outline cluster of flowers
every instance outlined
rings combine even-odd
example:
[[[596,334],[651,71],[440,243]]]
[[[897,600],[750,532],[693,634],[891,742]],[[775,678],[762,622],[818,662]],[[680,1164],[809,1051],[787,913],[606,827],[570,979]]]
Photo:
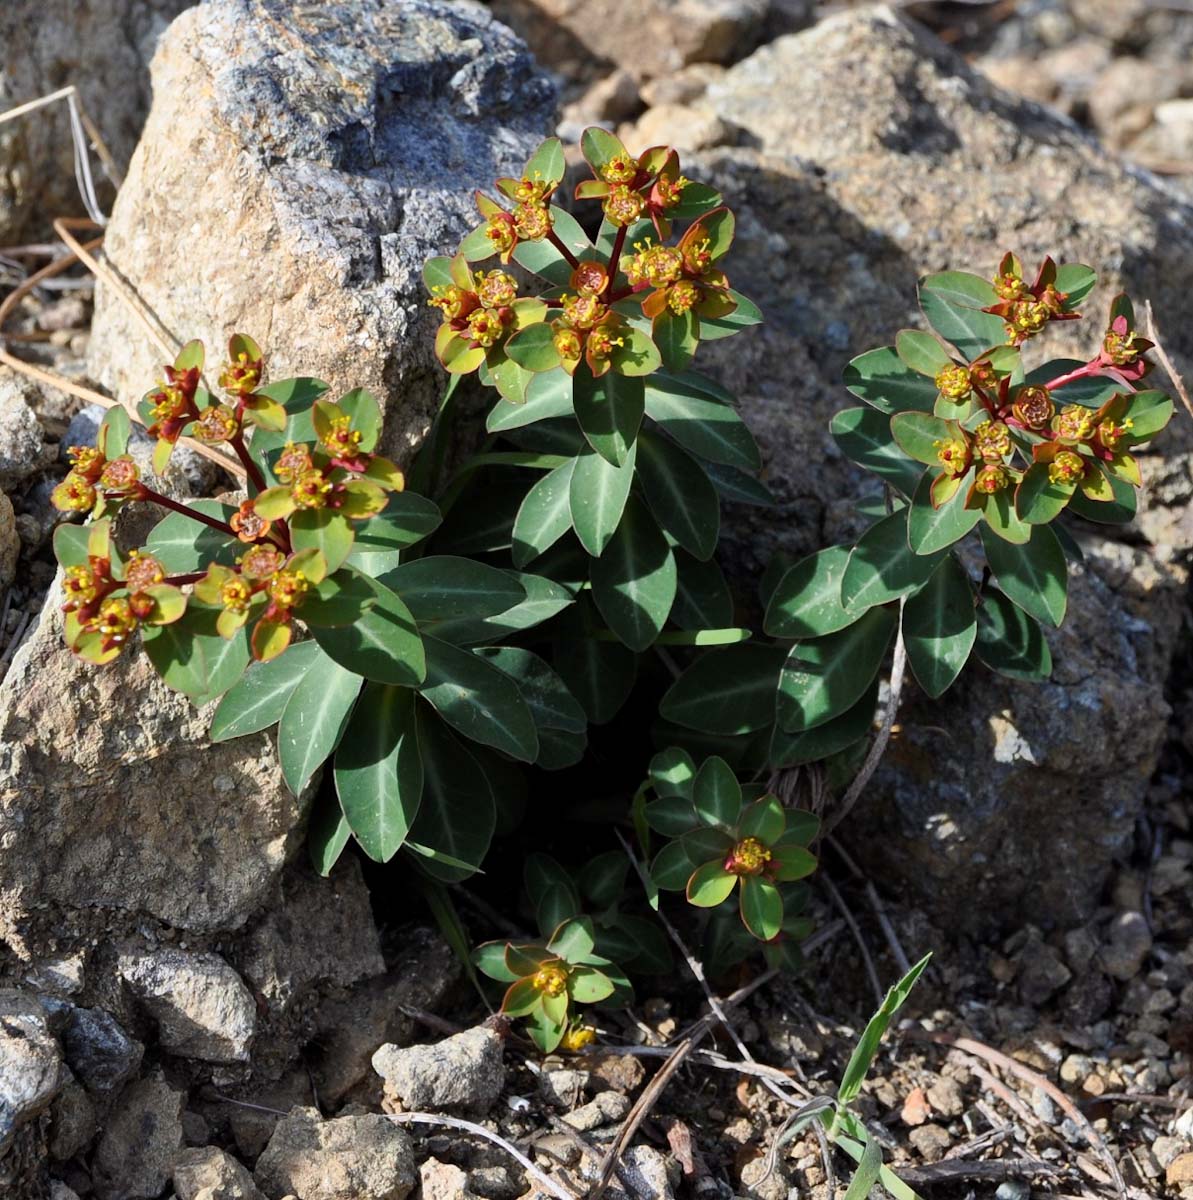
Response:
[[[611,133],[591,128],[581,143],[594,177],[575,186],[576,200],[600,200],[607,223],[616,230],[608,254],[579,258],[558,235],[550,199],[563,178],[563,157],[554,138],[538,150],[521,178],[498,179],[497,190],[514,204],[510,211],[479,191],[476,202],[485,223],[466,238],[450,267],[451,282],[432,284],[430,302],[444,317],[435,345],[439,359],[450,373],[469,373],[485,365],[493,373],[509,360],[536,374],[561,366],[571,376],[584,361],[594,378],[612,371],[627,375],[646,375],[661,363],[657,347],[662,325],[678,319],[698,339],[700,317],[723,317],[737,307],[726,277],[715,265],[729,247],[734,222],[713,191],[682,176],[676,151],[657,146],[634,158]],[[468,264],[496,255],[507,265],[524,243],[549,242],[572,270],[566,287],[550,289],[542,298],[519,297],[516,279],[505,271],[473,272]],[[666,245],[675,216],[699,216],[674,247]],[[622,260],[629,227],[649,220],[656,236],[642,236]],[[640,327],[650,320],[654,342]]]
[[[317,400],[312,411],[315,443],[287,442],[271,466],[276,485],[270,486],[244,440],[248,423],[273,431],[285,430],[288,416],[281,402],[259,391],[264,375],[263,354],[251,338],[237,334],[229,342],[229,359],[218,379],[227,400],[218,400],[199,387],[205,354],[199,342],[188,343],[157,387],[142,400],[142,416],[156,440],[154,470],[163,470],[179,438],[188,435],[208,444],[230,443],[238,452],[254,492],[226,522],[191,509],[146,486],[131,455],[106,456],[109,426],[101,427],[95,447],[70,447],[71,470],[51,496],[59,510],[103,517],[131,500],[150,501],[202,524],[247,547],[231,566],[212,561],[202,572],[168,577],[157,558],[143,550],[132,550],[124,564],[113,549],[108,519],[97,521],[90,536],[87,563],[68,566],[65,578],[66,638],[72,650],[91,661],[105,664],[119,655],[140,625],[157,626],[180,620],[190,602],[217,609],[216,630],[229,640],[252,619],[252,656],[262,662],[277,656],[291,643],[294,612],[328,574],[328,561],[319,547],[297,547],[289,518],[299,512],[323,513],[326,519],[364,520],[385,508],[389,492],[403,490],[403,474],[391,461],[362,449],[362,431],[353,427],[353,416],[337,405]]]

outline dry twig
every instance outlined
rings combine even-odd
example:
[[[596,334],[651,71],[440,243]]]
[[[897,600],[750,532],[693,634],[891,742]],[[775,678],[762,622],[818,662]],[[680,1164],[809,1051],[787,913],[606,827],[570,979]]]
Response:
[[[1147,338],[1153,342],[1156,354],[1172,383],[1187,412],[1193,417],[1193,403],[1184,382],[1165,349],[1156,325],[1150,299],[1144,302],[1147,321]]]

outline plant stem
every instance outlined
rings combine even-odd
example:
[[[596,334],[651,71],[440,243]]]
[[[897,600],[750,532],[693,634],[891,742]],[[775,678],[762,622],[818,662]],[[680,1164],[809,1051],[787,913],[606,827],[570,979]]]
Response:
[[[174,586],[182,586],[194,583],[204,578],[206,574],[204,571],[166,577],[162,582]]]
[[[249,453],[243,437],[243,433],[238,433],[230,442],[233,448],[245,469],[249,479],[258,491],[266,490],[267,484],[263,474]]]
[[[579,261],[575,254],[565,245],[553,228],[548,235],[548,239],[553,246],[558,250],[573,269],[579,266]]]
[[[236,532],[226,523],[184,505],[141,484],[135,498],[153,502],[171,511],[179,513],[220,532],[233,539],[237,537]]]
[[[1055,390],[1079,379],[1094,375],[1099,374],[1101,365],[1098,360],[1095,359],[1072,371],[1061,375],[1047,382],[1044,386],[1049,390]]]
[[[628,225],[622,225],[619,229],[614,242],[609,262],[608,277],[610,281],[615,281],[620,258],[628,231]]]

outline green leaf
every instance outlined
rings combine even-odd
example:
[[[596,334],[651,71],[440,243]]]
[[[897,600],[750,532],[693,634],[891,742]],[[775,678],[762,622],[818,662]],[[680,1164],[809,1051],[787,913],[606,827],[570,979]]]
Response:
[[[638,465],[639,475],[652,514],[663,530],[697,559],[709,560],[715,551],[720,527],[720,508],[718,495],[703,469],[684,451],[666,439],[646,430],[639,438]]]
[[[511,573],[471,559],[445,555],[431,555],[402,564],[380,576],[378,581],[398,595],[421,626],[433,631],[440,622],[467,618],[482,618],[504,613],[527,598],[525,589]]]
[[[659,796],[677,796],[690,799],[696,773],[694,761],[687,751],[677,747],[670,747],[655,754],[648,767],[649,780]]]
[[[932,412],[939,392],[933,380],[910,369],[902,360],[894,348],[885,347],[869,351],[853,359],[845,368],[843,379],[848,391],[887,415],[903,411]]]
[[[876,681],[855,704],[837,717],[811,729],[789,735],[777,724],[772,734],[769,761],[772,768],[791,767],[828,758],[853,745],[868,735],[873,728],[878,693]]]
[[[423,777],[418,745],[414,694],[408,689],[372,682],[366,684],[335,759],[335,784],[342,809],[352,832],[366,854],[375,861],[387,862],[402,846],[418,813],[422,797]]]
[[[496,824],[496,805],[485,772],[473,754],[430,712],[420,707],[417,717],[418,748],[423,766],[423,799],[410,833],[410,840],[432,853],[419,858],[426,873],[444,882],[457,882],[478,871],[490,846]]]
[[[1077,263],[1065,263],[1058,267],[1055,283],[1056,289],[1067,296],[1064,307],[1066,311],[1074,311],[1096,286],[1097,277],[1094,271],[1086,265]]]
[[[790,733],[813,728],[839,715],[855,704],[871,684],[880,667],[896,623],[896,617],[888,608],[873,608],[847,628],[827,636],[796,643],[782,669],[778,687],[777,712],[780,725]]]
[[[703,908],[716,907],[730,896],[738,881],[738,877],[725,870],[720,861],[709,861],[696,868],[687,882],[686,889],[687,900],[692,905]]]
[[[546,372],[560,365],[560,355],[554,344],[552,327],[544,322],[527,326],[516,333],[505,343],[505,352],[508,358],[527,370],[536,373]]]
[[[694,806],[701,819],[728,832],[732,832],[742,813],[742,789],[733,771],[725,761],[718,757],[709,757],[702,763],[695,777],[692,794]]]
[[[841,594],[845,607],[855,614],[866,608],[885,603],[913,592],[927,581],[947,551],[943,550],[927,555],[914,554],[908,543],[908,508],[902,507],[866,531],[850,554],[841,583]]]
[[[304,642],[291,646],[278,657],[268,662],[251,664],[241,680],[225,693],[213,716],[209,736],[214,743],[265,730],[280,720],[286,704],[303,676],[307,673],[321,653],[316,642]]]
[[[936,698],[943,694],[954,681],[967,661],[977,635],[977,623],[969,577],[951,554],[936,569],[924,587],[907,601],[903,611],[902,628],[909,663],[920,685],[929,696]]]
[[[961,480],[959,489],[949,501],[934,510],[931,500],[931,487],[936,474],[931,470],[925,471],[912,499],[908,519],[908,539],[912,549],[918,555],[931,555],[950,546],[971,531],[981,518],[981,508],[969,509],[965,507],[966,495],[975,473],[972,467]]]
[[[749,472],[757,471],[761,465],[761,458],[754,438],[722,390],[710,381],[694,373],[675,375],[658,372],[646,382],[644,397],[646,413],[664,432],[697,457]]]
[[[952,438],[956,428],[944,420],[929,414],[914,412],[896,414],[890,421],[891,433],[900,448],[910,457],[919,462],[939,467],[938,453],[935,442]]]
[[[893,987],[889,990],[881,1006],[871,1019],[858,1042],[844,1072],[837,1096],[838,1105],[847,1106],[859,1095],[862,1084],[872,1064],[882,1039],[895,1014],[905,1001],[932,956],[927,955],[912,967],[910,971]]]
[[[510,609],[486,618],[445,621],[435,627],[436,637],[460,644],[477,644],[498,640],[509,634],[534,627],[554,617],[575,603],[574,596],[567,588],[543,576],[516,572],[508,572],[526,591],[526,599]]]
[[[54,530],[52,540],[54,551],[58,562],[64,567],[86,565],[88,561],[88,542],[92,526],[61,523]]]
[[[346,562],[363,573],[375,577],[399,564],[401,551],[429,536],[443,521],[437,505],[412,491],[391,494],[386,510],[354,527],[355,538]]]
[[[951,365],[953,361],[942,345],[932,334],[922,331],[910,329],[903,329],[896,336],[896,353],[901,362],[920,375],[932,378],[943,368]]]
[[[548,949],[566,962],[578,964],[588,959],[595,951],[595,940],[594,927],[590,917],[578,915],[562,924],[553,934],[548,943]]]
[[[882,1153],[877,1140],[868,1137],[864,1143],[860,1161],[843,1200],[866,1200],[879,1179],[882,1168]]]
[[[317,769],[334,751],[345,729],[362,684],[360,676],[345,668],[324,653],[319,653],[289,697],[279,723],[277,740],[279,760],[284,779],[295,796],[300,795]]]
[[[486,421],[486,428],[491,433],[503,432],[553,418],[570,417],[573,412],[573,379],[561,368],[534,375],[528,386],[524,403],[517,405],[503,399],[498,401],[490,411]]]
[[[542,476],[528,491],[515,519],[511,556],[515,565],[522,567],[556,543],[572,526],[570,503],[570,486],[575,464],[574,459]]]
[[[452,261],[451,257],[441,255],[430,258],[424,262],[422,270],[422,277],[424,285],[427,291],[432,293],[436,287],[452,287],[451,265]]]
[[[1114,501],[1095,501],[1088,498],[1078,488],[1070,502],[1068,510],[1090,521],[1102,524],[1125,524],[1133,520],[1137,509],[1137,491],[1130,483],[1112,476],[1107,476],[1115,498]]]
[[[192,703],[199,707],[218,699],[242,678],[251,661],[250,630],[247,626],[243,628],[230,639],[225,639],[215,631],[215,614],[209,610],[210,618],[209,631],[198,637],[206,663],[206,686],[204,691],[191,696]]]
[[[692,862],[685,845],[682,841],[675,841],[663,846],[650,865],[650,878],[655,885],[663,890],[676,891],[684,890],[690,877],[698,864]]]
[[[641,377],[625,377],[611,370],[599,379],[594,379],[585,365],[581,365],[573,378],[573,401],[576,418],[589,445],[615,468],[624,465],[637,436],[644,412],[644,386]]]
[[[981,530],[982,542],[990,568],[1002,591],[1017,605],[1036,619],[1058,628],[1063,620],[1067,601],[1067,565],[1062,548],[1054,532],[1046,525],[1032,526],[1031,540],[1025,545],[1010,545],[983,526]]]
[[[767,635],[778,638],[796,638],[813,637],[832,633],[849,625],[856,619],[857,613],[847,610],[842,601],[843,581],[851,553],[849,546],[833,546],[802,559],[783,575],[773,593],[765,615],[764,628]]]
[[[587,726],[586,714],[557,672],[544,659],[528,650],[509,646],[480,647],[476,653],[499,669],[513,680],[530,710],[536,726],[540,729],[551,729],[574,733],[585,733]]]
[[[320,876],[327,877],[331,872],[351,837],[351,831],[339,805],[332,796],[325,793],[316,797],[313,803],[307,833],[307,847],[310,861]]]
[[[664,366],[670,371],[681,371],[688,366],[698,346],[697,315],[691,310],[676,314],[667,307],[661,312],[652,323],[652,337],[660,352]]]
[[[919,304],[932,327],[947,341],[953,344],[967,361],[971,361],[987,350],[1006,342],[1004,323],[999,316],[979,311],[984,307],[996,304],[998,299],[990,282],[975,275],[961,272],[943,272],[921,279],[919,286]]]
[[[703,341],[712,341],[727,337],[744,329],[761,323],[764,317],[757,305],[741,293],[731,288],[727,292],[737,307],[726,316],[714,318],[702,317],[700,321],[700,335]]]
[[[599,176],[600,171],[612,158],[626,154],[626,149],[619,139],[613,134],[599,126],[594,125],[586,128],[582,133],[580,143],[582,153],[585,159]]]
[[[425,653],[415,621],[409,609],[392,590],[374,580],[370,583],[377,597],[376,603],[351,625],[343,627],[312,627],[313,636],[327,655],[343,666],[366,679],[403,686],[417,686],[426,675]]]
[[[740,895],[740,911],[743,922],[752,935],[762,941],[769,941],[780,933],[783,920],[783,902],[778,888],[773,883],[760,877],[743,877]]]
[[[538,755],[538,740],[533,718],[514,681],[498,668],[472,652],[428,636],[424,641],[427,655],[427,676],[419,690],[446,722],[470,739],[500,750],[521,761],[532,762]]]
[[[1052,662],[1050,649],[1037,622],[994,587],[987,586],[984,590],[981,603],[977,610],[978,626],[976,649],[977,656],[987,667],[1011,678],[1038,682],[1051,676]]]
[[[346,560],[353,544],[353,529],[346,517],[327,509],[310,509],[297,511],[288,519],[294,550],[315,549],[323,553],[329,574],[335,572]]]
[[[913,495],[922,473],[921,468],[901,450],[891,435],[890,417],[871,408],[858,407],[838,411],[830,421],[830,431],[842,453],[853,462],[881,478],[906,496]]]
[[[338,402],[338,406],[349,416],[352,429],[362,434],[361,449],[367,453],[372,452],[376,445],[381,425],[381,409],[377,398],[365,388],[355,388],[344,394]]]
[[[678,725],[708,733],[732,735],[749,733],[768,727],[774,719],[776,687],[786,655],[782,648],[747,643],[711,651],[700,658],[679,677],[664,696],[660,705],[660,714]]]
[[[645,506],[635,498],[630,498],[614,535],[599,558],[592,561],[590,569],[594,602],[613,631],[631,650],[642,651],[649,647],[661,631],[669,613],[676,593],[676,564],[669,546]]]
[[[1159,390],[1144,390],[1131,397],[1126,410],[1126,415],[1131,421],[1130,440],[1132,445],[1148,441],[1165,428],[1173,416],[1174,406],[1172,399]]]
[[[721,568],[715,561],[702,562],[680,550],[676,550],[677,580],[676,596],[669,619],[682,629],[692,631],[721,628],[730,624],[735,616],[733,599]]]
[[[556,184],[564,178],[565,164],[563,147],[559,138],[552,137],[544,140],[537,148],[525,166],[524,175],[530,179],[539,178],[548,183]]]
[[[1030,524],[1045,524],[1056,518],[1069,503],[1074,491],[1073,486],[1061,486],[1051,482],[1048,464],[1041,462],[1036,462],[1026,470],[1015,492],[1015,509],[1021,521]]]
[[[573,526],[582,545],[591,556],[599,558],[611,540],[621,520],[634,476],[636,449],[636,444],[629,449],[623,466],[615,467],[593,450],[588,450],[577,459],[569,487],[569,501]]]
[[[769,508],[776,507],[776,500],[765,484],[750,474],[735,468],[705,461],[702,466],[722,499],[726,501]]]
[[[103,448],[105,456],[109,460],[119,457],[126,452],[131,430],[131,424],[128,412],[122,405],[115,405],[107,410],[99,426],[103,432]],[[97,430],[97,445],[101,439]]]
[[[593,725],[604,725],[617,713],[632,689],[637,673],[637,656],[621,644],[611,641],[602,641],[592,637],[579,613],[574,611],[561,622],[559,637],[555,645],[554,664],[571,692],[580,701]]]
[[[321,380],[310,377],[295,377],[282,380],[275,381],[257,389],[256,394],[263,395],[280,403],[292,414],[308,409],[329,390],[329,385]],[[253,448],[258,449],[259,430],[253,434]],[[284,437],[277,442],[278,447],[284,443]]]
[[[159,560],[167,575],[188,574],[204,569],[213,562],[230,566],[245,547],[232,536],[221,532],[180,513],[171,512],[152,529],[145,542],[144,550]],[[186,507],[226,523],[236,511],[236,507],[211,500],[195,500],[188,503]]]
[[[544,238],[537,241],[520,241],[514,250],[513,257],[516,262],[558,287],[568,287],[573,268],[557,247],[550,241]],[[555,205],[550,205],[554,234],[579,258],[583,258],[592,251],[592,245],[582,228],[570,214]]]
[[[147,627],[142,630],[142,647],[153,666],[165,683],[173,689],[189,696],[199,696],[208,692],[208,669],[201,639],[196,636],[185,616],[182,620],[163,626]]]

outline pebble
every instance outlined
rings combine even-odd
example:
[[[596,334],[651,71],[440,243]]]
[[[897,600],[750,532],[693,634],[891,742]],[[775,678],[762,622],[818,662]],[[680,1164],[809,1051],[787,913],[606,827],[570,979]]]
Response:
[[[1108,932],[1108,942],[1101,949],[1100,956],[1104,969],[1113,977],[1123,981],[1131,980],[1142,968],[1152,947],[1152,936],[1143,914],[1138,911],[1128,911],[1119,914],[1111,923]]]
[[[952,1139],[945,1128],[935,1123],[927,1123],[911,1131],[908,1138],[922,1158],[929,1162],[937,1161],[949,1147]]]
[[[1183,1153],[1168,1165],[1166,1172],[1166,1183],[1171,1187],[1182,1187],[1188,1184],[1193,1184],[1193,1153]]]
[[[615,1092],[601,1092],[590,1102],[563,1117],[565,1123],[580,1132],[588,1132],[624,1118],[631,1108],[631,1102],[627,1097]]]
[[[958,1082],[950,1077],[941,1077],[927,1089],[927,1099],[933,1110],[946,1119],[961,1116],[966,1107],[962,1090]]]
[[[481,1026],[431,1044],[403,1047],[388,1043],[380,1047],[372,1057],[373,1069],[385,1080],[386,1096],[412,1110],[464,1109],[482,1113],[488,1111],[501,1092],[505,1081],[502,1039],[494,1030]]]

